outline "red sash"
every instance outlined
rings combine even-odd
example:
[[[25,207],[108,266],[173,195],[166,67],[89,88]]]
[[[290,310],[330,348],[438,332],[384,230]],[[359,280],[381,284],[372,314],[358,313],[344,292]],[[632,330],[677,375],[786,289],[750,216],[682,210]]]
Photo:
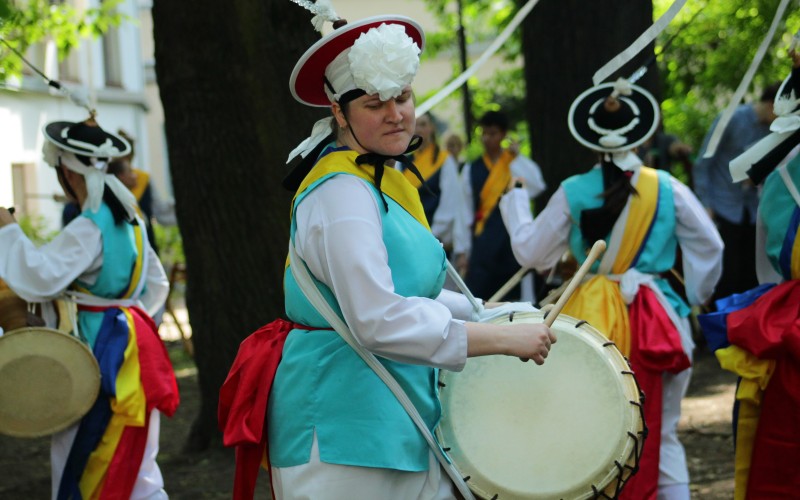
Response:
[[[689,367],[691,363],[683,349],[679,333],[665,311],[658,301],[653,291],[642,285],[629,308],[631,336],[631,349],[630,362],[640,387],[646,398],[644,404],[645,421],[648,428],[648,436],[645,442],[639,466],[639,471],[627,483],[620,498],[634,500],[655,499],[657,492],[661,438],[663,379],[664,372],[677,373]]]
[[[728,337],[731,343],[744,349],[761,359],[771,359],[776,361],[775,370],[764,393],[751,460],[746,499],[796,498],[800,489],[800,280],[792,280],[776,286],[748,307],[728,315]]]
[[[268,451],[266,418],[268,398],[278,365],[281,359],[284,343],[290,331],[294,329],[313,330],[318,329],[296,324],[282,319],[278,319],[262,327],[242,341],[236,357],[227,377],[220,390],[218,413],[219,428],[223,433],[224,446],[236,446],[236,469],[233,496],[234,500],[253,499],[260,465],[268,459]]]

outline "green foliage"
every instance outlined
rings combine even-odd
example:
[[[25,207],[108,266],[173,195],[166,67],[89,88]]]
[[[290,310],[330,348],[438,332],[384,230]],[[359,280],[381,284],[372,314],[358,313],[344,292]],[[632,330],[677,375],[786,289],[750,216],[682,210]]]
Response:
[[[176,264],[180,264],[185,265],[185,259],[182,240],[178,226],[166,226],[158,224],[154,224],[153,229],[154,229],[156,242],[159,249],[159,257],[164,267],[169,269]]]
[[[52,4],[51,0],[30,0],[26,2],[13,2],[9,0],[0,0],[0,37],[16,50],[23,54],[31,45],[50,39],[54,40],[58,51],[59,59],[63,59],[70,51],[78,46],[81,39],[101,35],[113,26],[118,26],[125,17],[115,11],[121,0],[104,0],[98,8],[78,9],[66,3]],[[24,63],[5,46],[0,46],[0,83],[21,74]]]
[[[51,230],[45,218],[40,215],[32,216],[22,215],[17,218],[17,221],[25,235],[37,246],[39,246],[53,239],[59,232]]]
[[[463,9],[462,16],[466,30],[466,37],[467,45],[484,43],[490,43],[508,23],[516,12],[517,8],[513,0],[461,0]],[[432,57],[443,51],[452,51],[457,54],[458,19],[456,2],[449,0],[427,0],[427,7],[439,21],[443,30],[436,32],[426,32],[426,44],[425,53],[427,57]],[[508,60],[514,60],[521,52],[521,43],[518,31],[505,43],[500,55]]]
[[[658,65],[663,90],[662,103],[665,130],[677,136],[697,150],[715,117],[725,108],[747,69],[768,29],[780,0],[746,0],[734,2],[699,0],[688,3],[657,41]],[[511,112],[513,121],[524,128],[524,114],[521,109],[525,93],[524,76],[519,68],[496,73],[491,79],[479,81],[473,78],[469,83],[473,96],[473,114],[478,116],[487,110],[501,106]],[[516,13],[515,3],[510,0],[462,0],[464,21],[468,44],[488,44]],[[787,50],[793,33],[800,28],[800,12],[790,6],[746,96],[747,101],[756,100],[763,88],[787,76],[790,66]],[[455,2],[448,0],[427,0],[428,8],[438,19],[442,27],[441,31],[428,34],[426,51],[429,57],[444,51],[452,52],[454,77],[459,71],[457,64],[457,37],[458,23]],[[514,60],[521,54],[521,39],[517,31],[498,53],[507,60]],[[674,0],[654,0],[654,18],[660,17],[672,4]],[[468,154],[481,151],[477,143],[467,148]],[[670,46],[663,47],[670,40]]]
[[[779,0],[749,0],[745,2],[725,2],[705,0],[687,3],[678,16],[661,36],[657,44],[658,63],[664,91],[662,106],[665,130],[677,135],[697,149],[716,115],[724,109],[745,73],[769,27],[778,5]],[[747,101],[757,100],[761,90],[772,83],[783,79],[789,73],[790,63],[787,52],[792,35],[800,26],[800,13],[790,7],[772,42],[747,94]],[[654,0],[654,16],[658,17],[672,4],[672,0]],[[674,36],[672,42],[664,50],[664,44]]]
[[[521,151],[525,154],[530,155],[529,137],[524,107],[526,88],[524,76],[521,67],[497,70],[489,79],[479,80],[473,76],[468,82],[471,92],[472,114],[477,120],[485,111],[503,109],[510,117],[512,129],[509,134],[508,144],[513,140],[521,144]],[[511,20],[518,10],[514,0],[462,0],[463,8],[463,22],[466,28],[467,44],[480,46],[485,49]],[[453,53],[453,78],[460,74],[460,67],[458,63],[458,20],[456,2],[448,0],[427,0],[428,9],[437,17],[442,28],[439,32],[426,32],[426,57],[433,57],[444,51]],[[520,58],[522,52],[520,31],[516,30],[496,54],[505,61],[514,61]],[[479,134],[474,134],[470,144],[466,145],[465,157],[472,159],[480,156],[482,152]],[[461,99],[459,90],[448,99]]]

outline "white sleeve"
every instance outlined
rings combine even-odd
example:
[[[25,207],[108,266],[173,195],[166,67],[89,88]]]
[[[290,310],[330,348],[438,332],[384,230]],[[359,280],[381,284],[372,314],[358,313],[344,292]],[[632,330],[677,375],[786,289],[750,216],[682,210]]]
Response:
[[[173,199],[162,199],[151,184],[152,208],[153,216],[160,225],[176,225],[177,221],[175,211],[175,203]]]
[[[146,257],[148,261],[145,291],[140,298],[145,310],[151,317],[157,313],[164,304],[169,293],[169,282],[164,269],[155,251],[148,245],[146,251]]]
[[[295,218],[299,229],[295,235],[295,245],[299,255],[307,264],[313,275],[332,290],[337,299],[345,320],[357,340],[367,349],[377,355],[402,362],[427,365],[453,370],[462,370],[467,354],[466,326],[460,321],[455,319],[448,308],[435,300],[419,297],[404,297],[395,293],[386,248],[382,239],[382,226],[375,197],[365,182],[352,176],[340,175],[325,182],[308,195],[298,207]]]
[[[722,272],[722,254],[724,246],[717,229],[700,202],[690,189],[675,178],[671,178],[676,217],[676,226],[675,233],[682,252],[683,273],[686,295],[692,305],[705,303],[711,296]]]
[[[762,213],[759,209],[756,219],[756,235],[755,260],[757,277],[760,284],[769,283],[780,283],[784,281],[783,277],[773,267],[768,257],[766,250],[767,230],[764,222],[762,218]]]
[[[463,168],[460,175],[461,193],[461,207],[458,213],[454,230],[454,254],[469,254],[471,248],[472,228],[472,224],[474,217],[473,196],[471,182],[471,164],[467,163]]]
[[[559,187],[550,199],[543,211],[534,219],[530,209],[530,199],[527,191],[520,188],[513,189],[501,198],[499,205],[503,220],[510,237],[512,249],[516,259],[521,266],[543,272],[555,266],[569,246],[569,237],[571,222],[568,202],[563,188]]]
[[[102,265],[102,235],[98,227],[88,218],[78,217],[71,222],[51,241],[39,247],[35,246],[24,234],[18,224],[10,224],[0,229],[0,276],[17,295],[29,302],[42,302],[52,300],[67,289],[77,278],[95,274]]]
[[[472,305],[466,296],[461,293],[445,289],[442,289],[441,294],[435,299],[439,302],[446,306],[451,312],[454,318],[465,321],[472,321],[473,309]]]
[[[431,231],[443,244],[448,245],[453,243],[453,239],[454,227],[457,220],[458,212],[461,208],[461,199],[462,193],[458,175],[458,168],[456,163],[451,156],[448,155],[440,171],[440,199],[431,224]]]
[[[530,198],[532,199],[542,193],[546,188],[546,184],[543,178],[540,168],[536,162],[523,155],[517,155],[510,165],[512,176],[517,177],[522,177],[525,179],[526,187]]]

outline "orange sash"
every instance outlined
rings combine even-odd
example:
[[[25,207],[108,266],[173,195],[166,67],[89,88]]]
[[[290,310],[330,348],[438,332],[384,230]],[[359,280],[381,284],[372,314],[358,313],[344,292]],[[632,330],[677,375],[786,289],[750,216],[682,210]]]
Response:
[[[511,173],[510,165],[516,156],[506,149],[501,154],[496,163],[492,163],[488,156],[484,154],[482,158],[485,165],[489,173],[480,194],[479,206],[475,216],[474,235],[478,236],[482,234],[486,222],[490,217],[503,193],[509,184],[512,176]]]
[[[414,154],[414,163],[425,182],[438,172],[444,163],[447,157],[446,151],[439,150],[438,155],[434,158],[434,153],[436,149],[434,144],[429,144]],[[412,186],[418,189],[421,187],[421,181],[408,169],[404,169],[403,174]]]

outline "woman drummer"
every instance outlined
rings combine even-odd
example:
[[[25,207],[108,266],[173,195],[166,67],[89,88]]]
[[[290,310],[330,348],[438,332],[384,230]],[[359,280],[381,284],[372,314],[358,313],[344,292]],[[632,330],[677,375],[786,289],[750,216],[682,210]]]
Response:
[[[540,215],[533,219],[524,189],[512,189],[500,200],[500,209],[509,232],[515,257],[522,265],[542,271],[553,268],[567,249],[582,262],[593,241],[604,239],[609,246],[601,262],[593,266],[594,277],[579,287],[564,308],[564,313],[585,320],[612,339],[630,361],[647,398],[644,417],[650,430],[637,474],[624,492],[631,498],[689,499],[690,491],[685,455],[677,434],[681,400],[688,386],[693,345],[688,317],[689,307],[663,277],[675,266],[676,250],[681,248],[686,294],[692,305],[708,301],[721,274],[722,242],[714,225],[690,189],[666,172],[646,168],[632,151],[655,131],[659,114],[657,101],[645,90],[622,80],[593,87],[576,98],[569,112],[570,131],[580,143],[599,153],[599,164],[586,173],[570,177],[562,183]]]
[[[167,498],[156,459],[159,435],[159,411],[172,415],[178,404],[177,387],[169,361],[150,317],[164,302],[168,292],[168,284],[163,268],[149,245],[142,221],[136,217],[135,199],[116,177],[106,173],[108,159],[125,155],[130,147],[124,140],[103,130],[92,118],[84,122],[54,122],[45,126],[44,160],[54,168],[65,194],[82,208],[82,214],[71,222],[50,242],[38,248],[28,239],[7,209],[0,209],[0,276],[16,294],[29,302],[45,302],[67,295],[78,304],[76,333],[92,350],[101,368],[101,390],[96,404],[80,422],[53,436],[51,450],[53,498],[91,498],[110,496],[121,498]],[[138,350],[138,356],[124,355]]]
[[[415,120],[411,84],[417,70],[424,36],[417,22],[400,16],[380,16],[341,26],[311,47],[298,62],[289,81],[293,96],[305,105],[329,107],[333,116],[317,123],[313,135],[292,153],[306,158],[286,180],[296,192],[292,208],[291,237],[298,255],[308,268],[318,288],[341,314],[358,342],[374,354],[402,386],[431,431],[440,419],[436,369],[461,370],[468,356],[504,354],[543,362],[555,337],[545,325],[494,325],[465,322],[472,317],[469,303],[462,295],[441,290],[445,274],[445,251],[429,230],[417,192],[399,171],[384,165],[392,160],[404,160],[417,141],[412,140]],[[401,405],[378,377],[310,305],[288,268],[285,274],[286,314],[291,321],[304,325],[288,332],[268,405],[269,454],[276,498],[453,498],[453,486]]]

